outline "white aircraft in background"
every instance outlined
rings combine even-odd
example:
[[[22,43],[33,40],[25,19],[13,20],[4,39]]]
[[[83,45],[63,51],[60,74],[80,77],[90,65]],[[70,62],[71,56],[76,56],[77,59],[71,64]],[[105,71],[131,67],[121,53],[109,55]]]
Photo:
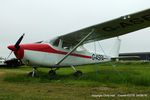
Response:
[[[7,47],[12,51],[10,54],[10,56],[13,51],[17,59],[21,60],[25,65],[33,67],[33,71],[28,74],[34,77],[36,73],[36,68],[39,67],[48,67],[52,69],[49,71],[50,76],[51,75],[55,75],[57,69],[65,67],[72,67],[75,71],[74,75],[79,76],[83,73],[82,72],[75,69],[74,66],[92,64],[104,62],[107,62],[111,60],[111,56],[107,55],[98,54],[94,54],[87,51],[83,46],[84,44],[88,43],[102,40],[118,36],[135,31],[141,29],[145,28],[150,26],[150,9],[148,9],[143,11],[132,14],[125,16],[109,21],[99,24],[88,27],[77,31],[60,36],[57,37],[51,40],[48,40],[36,43],[26,44],[20,44],[23,38],[24,34],[18,40],[15,45],[11,45]],[[117,39],[118,43],[114,49],[113,52],[117,57],[119,48],[120,41],[121,40]],[[76,48],[80,48],[80,52],[78,49]],[[56,69],[54,71],[53,68],[54,68]]]

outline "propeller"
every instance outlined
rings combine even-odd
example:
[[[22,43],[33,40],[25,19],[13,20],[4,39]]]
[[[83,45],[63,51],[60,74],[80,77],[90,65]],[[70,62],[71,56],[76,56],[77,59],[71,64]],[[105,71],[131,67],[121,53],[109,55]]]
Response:
[[[23,32],[23,35],[19,38],[15,44],[16,45],[11,45],[7,47],[11,50],[11,51],[7,58],[6,57],[6,61],[10,56],[12,53],[13,52],[15,52],[19,50],[20,48],[19,44],[20,44],[25,34]]]
[[[14,46],[14,48],[15,46],[18,51],[20,47],[19,45],[21,42],[25,34],[24,32],[23,34],[18,40]]]

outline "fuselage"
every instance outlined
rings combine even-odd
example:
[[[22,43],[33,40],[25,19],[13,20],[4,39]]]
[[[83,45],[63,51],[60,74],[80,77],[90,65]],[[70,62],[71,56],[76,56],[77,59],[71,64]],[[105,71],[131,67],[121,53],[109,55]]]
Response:
[[[24,44],[20,45],[20,51],[15,52],[16,57],[22,60],[23,63],[30,66],[47,67],[65,67],[73,65],[82,65],[93,64],[97,63],[110,61],[110,57],[109,57],[105,55],[95,54],[91,53],[86,50],[78,51],[77,50],[72,53],[63,61],[58,65],[56,64],[71,50],[67,48],[62,48],[54,46],[48,43],[34,43],[32,44]]]

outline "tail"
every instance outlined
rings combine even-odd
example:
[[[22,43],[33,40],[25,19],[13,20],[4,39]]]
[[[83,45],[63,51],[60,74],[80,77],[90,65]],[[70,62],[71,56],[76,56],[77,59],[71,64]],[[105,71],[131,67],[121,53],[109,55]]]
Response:
[[[115,40],[115,41],[112,48],[110,52],[110,55],[113,59],[115,57],[119,57],[119,53],[120,49],[121,41],[118,36]]]

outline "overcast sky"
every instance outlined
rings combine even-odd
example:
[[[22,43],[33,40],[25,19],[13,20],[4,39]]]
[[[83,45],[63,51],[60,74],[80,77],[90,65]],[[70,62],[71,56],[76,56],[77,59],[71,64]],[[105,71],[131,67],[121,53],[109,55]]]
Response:
[[[150,8],[150,0],[0,0],[0,56],[6,57],[10,51],[7,48],[8,45],[15,44],[15,43],[22,34],[23,33],[25,33],[25,37],[22,42],[23,43],[29,43],[36,42],[42,40],[46,40],[53,37],[71,32],[87,27],[93,25],[113,19],[125,15],[137,12],[146,9]],[[121,48],[120,52],[150,52],[150,28],[147,28],[142,30],[134,32],[131,33],[120,37],[122,41]],[[112,39],[105,41],[101,42],[101,43],[106,51],[111,47],[113,39]],[[90,46],[92,50],[92,43]]]

